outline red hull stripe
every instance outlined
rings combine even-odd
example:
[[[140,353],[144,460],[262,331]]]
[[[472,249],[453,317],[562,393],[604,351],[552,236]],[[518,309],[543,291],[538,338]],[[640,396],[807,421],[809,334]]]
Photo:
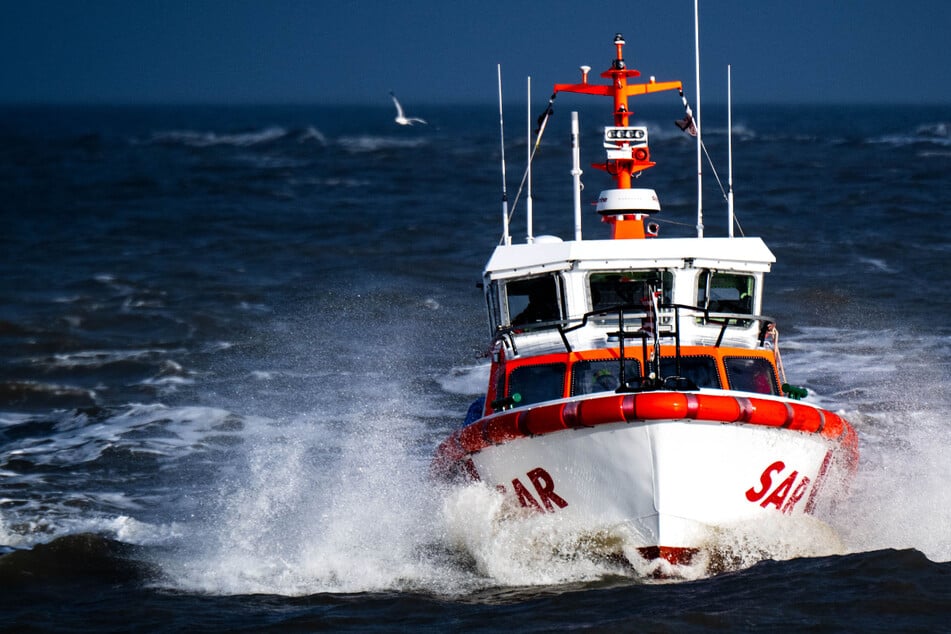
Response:
[[[595,398],[547,404],[494,413],[455,432],[437,448],[436,460],[444,464],[451,463],[489,446],[501,444],[515,439],[542,435],[575,428],[587,428],[623,422],[634,423],[661,420],[694,420],[727,423],[741,423],[781,428],[820,435],[831,440],[837,440],[853,457],[857,457],[857,437],[851,425],[836,414],[808,404],[751,397],[659,391],[630,394],[608,394]]]
[[[642,557],[650,561],[657,559],[663,559],[674,565],[689,565],[698,549],[694,548],[655,546],[641,547],[637,549]]]

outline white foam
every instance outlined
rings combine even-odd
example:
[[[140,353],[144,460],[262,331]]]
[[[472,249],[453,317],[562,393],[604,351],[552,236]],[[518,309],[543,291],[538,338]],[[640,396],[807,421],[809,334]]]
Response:
[[[382,150],[416,148],[427,144],[428,140],[424,137],[413,137],[405,138],[386,136],[361,135],[357,136],[342,136],[336,142],[345,150],[352,153],[372,153]]]
[[[254,131],[224,134],[209,131],[177,130],[154,133],[148,141],[155,143],[162,143],[179,144],[192,147],[208,147],[220,145],[225,145],[243,147],[251,146],[274,141],[286,136],[287,132],[283,127],[272,126]]]
[[[526,514],[511,506],[500,493],[480,483],[456,487],[449,492],[443,506],[443,517],[447,527],[450,544],[469,553],[474,559],[479,573],[496,584],[521,586],[526,585],[547,585],[597,579],[610,574],[624,574],[624,567],[597,555],[616,551],[624,539],[624,534],[605,534],[591,537],[589,527],[574,526],[553,514]]]
[[[469,395],[477,395],[484,394],[488,383],[490,366],[488,363],[481,363],[477,365],[452,368],[450,372],[444,375],[436,377],[436,380],[444,391],[452,394]]]
[[[35,464],[71,467],[98,459],[105,450],[113,448],[163,455],[169,454],[179,457],[202,448],[208,439],[223,434],[216,428],[234,415],[225,410],[201,407],[183,407],[173,408],[158,404],[140,405],[136,404],[104,421],[91,420],[86,413],[61,411],[55,413],[54,434],[40,437],[27,437],[10,442],[4,447],[8,454],[27,458]],[[25,416],[21,420],[5,414],[5,424],[15,424],[29,420]],[[154,434],[140,433],[149,430],[162,432]]]
[[[900,271],[889,265],[884,259],[874,258],[858,257],[858,261],[874,271],[885,273],[897,273]]]
[[[298,143],[304,143],[313,140],[322,146],[326,146],[328,143],[326,136],[319,130],[309,125],[298,137]]]
[[[140,349],[112,350],[108,349],[94,350],[86,350],[69,353],[58,353],[48,357],[36,357],[27,360],[32,364],[65,369],[82,368],[98,368],[109,364],[127,361],[154,361],[169,354],[184,354],[184,349],[164,349],[144,348]]]
[[[262,592],[296,595],[323,592],[356,592],[426,586],[428,580],[445,572],[419,554],[420,546],[437,540],[438,526],[425,519],[434,517],[434,498],[427,476],[427,464],[413,457],[409,446],[417,432],[411,420],[380,413],[378,407],[357,406],[354,410],[334,415],[335,421],[309,417],[263,426],[247,439],[246,464],[221,486],[222,506],[192,544],[163,565],[179,588],[226,594]],[[398,402],[389,403],[391,412],[401,408]]]
[[[860,465],[850,495],[843,497],[831,521],[850,551],[865,551],[883,548],[916,548],[935,561],[951,561],[951,542],[947,538],[947,527],[951,522],[951,462],[946,459],[946,447],[951,445],[951,428],[946,423],[951,401],[947,388],[951,374],[948,352],[951,340],[942,332],[918,333],[905,329],[873,330],[822,328],[808,328],[782,342],[785,363],[791,379],[804,380],[818,392],[813,398],[845,415],[854,424],[860,440]],[[837,392],[830,397],[828,387]]]

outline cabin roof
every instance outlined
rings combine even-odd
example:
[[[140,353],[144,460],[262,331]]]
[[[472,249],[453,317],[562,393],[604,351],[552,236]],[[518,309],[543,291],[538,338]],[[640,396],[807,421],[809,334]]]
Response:
[[[573,268],[598,269],[621,267],[638,269],[655,268],[684,268],[690,260],[693,267],[754,272],[767,272],[776,258],[759,237],[745,238],[679,238],[624,240],[597,240],[537,242],[530,244],[501,245],[495,249],[485,268],[484,275],[490,279],[503,279]]]

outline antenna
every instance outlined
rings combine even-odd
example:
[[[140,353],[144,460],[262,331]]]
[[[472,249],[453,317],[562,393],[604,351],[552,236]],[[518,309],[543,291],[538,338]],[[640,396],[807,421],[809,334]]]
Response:
[[[501,159],[502,179],[502,204],[503,226],[503,242],[506,246],[511,244],[511,239],[509,231],[509,224],[508,205],[506,185],[506,170],[505,155],[504,132],[504,122],[502,104],[502,94],[501,65],[497,64],[499,105],[500,127]]]
[[[696,116],[694,120],[697,132],[696,138],[697,140],[697,173],[698,177],[697,184],[697,230],[699,239],[703,237],[702,181],[702,152],[701,119],[700,78],[699,24],[699,0],[694,0],[695,10],[695,71],[697,91],[696,100]]]
[[[531,77],[527,76],[527,83],[527,142],[526,146],[527,150],[527,191],[526,206],[527,228],[527,242],[531,244],[534,240],[533,233],[533,211],[532,188],[532,170],[531,172],[532,160],[531,125]]]
[[[734,238],[734,211],[733,188],[733,164],[732,141],[732,94],[731,71],[731,65],[728,64],[727,68],[728,92],[728,192],[727,196],[728,214],[728,237]]]
[[[580,177],[582,173],[580,165],[579,127],[578,114],[577,110],[571,113],[571,135],[572,157],[573,160],[571,173],[573,177],[573,184],[575,227],[575,241],[582,241],[582,228],[581,223],[582,219],[581,208],[581,191],[582,187]]]

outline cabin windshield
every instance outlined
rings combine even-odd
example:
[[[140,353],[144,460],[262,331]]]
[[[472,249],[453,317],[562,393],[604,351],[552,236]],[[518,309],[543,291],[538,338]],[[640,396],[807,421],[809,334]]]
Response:
[[[673,277],[669,271],[647,270],[627,270],[625,271],[602,271],[592,272],[589,277],[589,287],[591,299],[592,310],[604,310],[620,305],[640,305],[646,302],[648,297],[648,283],[659,287],[661,294],[660,303],[670,303]]]
[[[661,377],[680,376],[688,379],[700,388],[720,388],[721,384],[717,368],[716,360],[712,356],[700,355],[696,356],[680,356],[680,373],[677,372],[677,357],[662,357],[660,365]]]
[[[554,363],[552,364],[526,365],[513,369],[508,377],[508,387],[507,396],[514,399],[521,405],[562,398],[564,394],[564,381],[566,369],[566,363]]]
[[[724,357],[724,364],[731,389],[762,394],[778,395],[776,377],[772,366],[768,360],[756,357]]]
[[[697,305],[712,312],[753,314],[753,301],[755,285],[755,276],[745,274],[727,273],[710,270],[703,270],[698,278],[697,297]]]
[[[546,275],[508,281],[504,286],[509,321],[512,325],[519,326],[560,321],[564,319],[563,293],[560,277],[555,274]]]
[[[572,366],[571,383],[571,396],[616,390],[620,385],[620,379],[619,374],[620,364],[618,359],[608,359],[606,360],[587,360],[575,362]],[[626,359],[625,364],[625,380],[638,379],[641,375],[640,363],[634,359]]]

